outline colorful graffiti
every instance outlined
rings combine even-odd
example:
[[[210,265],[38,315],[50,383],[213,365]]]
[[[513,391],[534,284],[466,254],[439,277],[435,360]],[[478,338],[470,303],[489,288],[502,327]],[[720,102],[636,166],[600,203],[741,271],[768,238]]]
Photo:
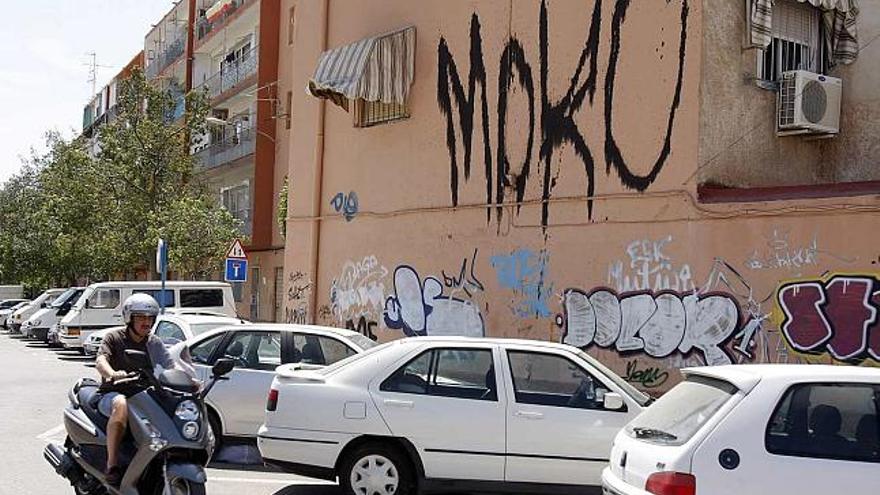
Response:
[[[479,309],[473,302],[442,294],[445,286],[438,278],[429,276],[423,280],[413,267],[405,265],[395,268],[393,294],[385,300],[384,321],[388,328],[401,330],[406,336],[449,335],[480,337],[485,335],[484,321]]]
[[[631,242],[626,246],[627,261],[614,261],[609,265],[607,282],[619,292],[672,290],[679,292],[691,291],[695,289],[690,266],[686,264],[678,266],[674,264],[672,258],[663,251],[674,239],[669,235],[659,240],[644,239]]]
[[[880,305],[880,279],[872,275],[833,275],[822,279],[797,281],[783,284],[777,292],[777,302],[782,313],[781,332],[787,343],[796,351],[813,355],[827,353],[836,360],[856,362],[866,359],[880,360],[880,323],[877,318]]]
[[[580,289],[573,288],[563,291],[563,315],[558,316],[557,323],[564,327],[563,343],[585,348],[593,345],[604,348],[613,348],[620,353],[640,352],[655,358],[665,358],[675,353],[686,355],[694,351],[700,351],[706,365],[729,364],[733,362],[724,346],[735,336],[740,325],[740,312],[736,300],[728,294],[679,294],[672,292],[619,294],[607,289],[598,289],[588,293]]]
[[[364,316],[369,320],[378,320],[384,308],[384,302],[386,295],[386,287],[385,280],[389,272],[387,268],[380,263],[375,256],[369,255],[358,261],[346,261],[339,275],[332,281],[330,291],[330,309],[338,324]]]
[[[359,205],[357,193],[351,190],[347,195],[342,192],[337,193],[333,198],[330,203],[336,212],[342,214],[346,221],[353,221],[359,210]]]
[[[491,265],[495,268],[498,282],[501,287],[513,290],[519,297],[511,309],[516,316],[523,318],[545,318],[553,315],[548,305],[549,297],[553,290],[553,286],[545,284],[545,280],[549,258],[548,252],[543,250],[537,253],[527,249],[518,249],[509,254],[496,255],[491,257]]]
[[[594,2],[582,51],[570,80],[570,85],[562,98],[551,98],[548,82],[550,35],[546,0],[540,6],[538,46],[539,52],[537,102],[533,68],[520,41],[511,35],[506,42],[499,61],[497,115],[497,148],[493,154],[490,130],[486,64],[484,60],[480,18],[476,13],[472,14],[470,29],[469,69],[466,89],[446,39],[441,37],[437,46],[438,82],[437,103],[446,121],[446,141],[450,162],[450,190],[453,205],[458,205],[460,176],[463,172],[465,182],[470,179],[475,113],[481,117],[486,204],[496,206],[487,208],[487,222],[491,222],[493,209],[500,227],[507,187],[514,188],[517,205],[522,204],[528,182],[531,178],[533,154],[537,143],[538,159],[542,164],[542,226],[547,227],[552,193],[557,181],[554,177],[554,153],[569,145],[582,164],[586,178],[585,195],[591,199],[595,192],[596,158],[580,127],[584,119],[578,118],[589,98],[588,109],[592,107],[598,84],[600,38],[603,25],[601,0]],[[621,35],[632,1],[617,0],[610,23],[610,46],[604,81],[604,134],[602,142],[606,175],[614,169],[625,187],[643,192],[657,179],[671,152],[671,140],[682,92],[688,26],[689,0],[669,8],[680,9],[679,24],[671,37],[677,38],[677,74],[672,98],[663,122],[655,126],[665,131],[661,147],[644,176],[631,169],[615,137],[613,122],[617,68],[621,58]],[[521,161],[512,165],[506,140],[508,105],[512,92],[523,92],[528,102],[527,143]],[[459,138],[462,143],[464,157],[460,165],[457,151]],[[593,202],[587,200],[587,217],[592,218]],[[480,108],[476,107],[476,85],[480,86]],[[518,91],[510,91],[513,85],[519,86]],[[536,124],[540,135],[536,143]]]

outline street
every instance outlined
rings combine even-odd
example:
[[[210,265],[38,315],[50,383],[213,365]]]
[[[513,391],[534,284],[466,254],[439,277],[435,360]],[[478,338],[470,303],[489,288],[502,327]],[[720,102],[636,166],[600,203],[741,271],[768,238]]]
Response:
[[[74,490],[64,479],[54,473],[43,457],[43,449],[47,442],[63,443],[65,433],[61,423],[62,411],[67,403],[67,393],[76,379],[85,376],[97,377],[93,358],[83,357],[77,352],[51,348],[16,335],[0,332],[0,360],[5,371],[0,375],[0,390],[4,391],[0,405],[0,456],[3,460],[0,470],[0,495],[39,493],[47,495],[71,494]],[[208,493],[221,495],[246,492],[250,495],[337,495],[340,491],[334,484],[249,466],[246,470],[238,466],[213,465],[208,470]]]

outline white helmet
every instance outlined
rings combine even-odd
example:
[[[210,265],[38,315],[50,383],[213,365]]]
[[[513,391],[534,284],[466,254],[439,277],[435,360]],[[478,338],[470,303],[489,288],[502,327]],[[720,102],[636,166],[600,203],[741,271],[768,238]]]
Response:
[[[156,300],[148,294],[140,293],[136,293],[127,298],[124,303],[122,310],[124,323],[129,324],[133,315],[144,315],[156,317],[159,313],[159,306]]]

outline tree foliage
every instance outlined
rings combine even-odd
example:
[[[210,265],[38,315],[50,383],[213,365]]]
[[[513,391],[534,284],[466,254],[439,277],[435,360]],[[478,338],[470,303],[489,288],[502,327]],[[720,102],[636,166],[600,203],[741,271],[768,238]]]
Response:
[[[189,137],[204,132],[208,104],[203,94],[193,92],[186,96],[183,116],[174,113],[178,104],[172,92],[159,89],[150,84],[138,70],[121,85],[117,105],[117,118],[101,126],[95,138],[78,137],[68,141],[55,132],[47,135],[47,152],[27,161],[20,172],[0,187],[0,278],[5,282],[20,282],[35,286],[128,276],[139,270],[153,273],[157,238],[165,238],[169,245],[169,268],[183,277],[203,277],[218,270],[227,245],[237,234],[238,222],[218,202],[200,178],[195,161],[190,153]]]

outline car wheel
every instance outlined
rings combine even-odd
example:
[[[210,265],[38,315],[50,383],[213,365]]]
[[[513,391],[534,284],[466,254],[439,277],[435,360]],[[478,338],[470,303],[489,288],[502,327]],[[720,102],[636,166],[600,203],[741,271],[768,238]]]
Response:
[[[343,492],[347,495],[408,495],[414,492],[414,479],[412,465],[408,458],[397,449],[388,445],[377,443],[370,443],[357,448],[348,455],[342,464],[339,476]]]
[[[211,461],[213,461],[218,455],[223,446],[222,426],[219,418],[216,413],[209,409],[208,412],[208,422],[215,439],[214,449],[212,455]]]

